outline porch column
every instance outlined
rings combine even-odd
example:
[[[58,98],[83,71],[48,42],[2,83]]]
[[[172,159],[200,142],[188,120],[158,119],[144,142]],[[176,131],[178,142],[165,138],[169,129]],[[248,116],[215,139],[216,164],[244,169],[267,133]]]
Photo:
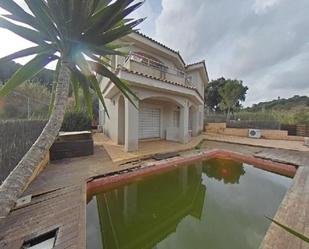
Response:
[[[125,100],[125,151],[130,152],[138,150],[138,133],[139,119],[138,102],[136,99],[135,103],[137,107],[137,109],[126,97]]]
[[[197,136],[198,134],[198,112],[194,107],[192,110],[192,134],[193,136]]]
[[[180,112],[180,125],[179,129],[180,135],[179,133],[180,142],[185,143],[187,143],[189,141],[188,126],[189,113],[189,109],[187,105],[183,106],[185,107],[181,107]]]

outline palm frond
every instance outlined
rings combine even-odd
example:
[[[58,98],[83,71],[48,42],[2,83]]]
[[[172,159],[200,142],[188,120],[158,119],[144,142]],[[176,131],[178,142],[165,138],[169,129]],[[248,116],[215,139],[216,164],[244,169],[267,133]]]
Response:
[[[49,45],[44,41],[48,41],[49,39],[41,33],[39,33],[39,32],[29,28],[15,24],[9,21],[4,18],[0,17],[0,27],[7,29],[12,32],[36,44],[39,44],[47,47]]]
[[[0,1],[0,7],[12,14],[7,16],[8,17],[13,20],[21,22],[29,25],[33,27],[38,27],[38,24],[35,18],[31,15],[26,12],[17,4],[12,0],[7,0],[3,1]]]
[[[265,216],[267,219],[273,222],[277,225],[284,229],[286,231],[291,234],[308,243],[309,243],[309,237],[306,236],[298,232],[297,231],[286,226],[277,221],[266,216]]]
[[[36,47],[32,47],[25,49],[19,51],[11,54],[4,57],[0,58],[0,63],[20,58],[27,56],[28,56],[40,53],[46,53],[52,51],[48,48],[47,48],[40,46],[34,46]]]
[[[118,88],[128,99],[137,109],[136,103],[132,100],[132,97],[138,100],[138,98],[136,95],[123,80],[119,79],[116,75],[107,68],[104,66],[98,63],[93,62],[89,62],[89,63],[94,71],[101,75],[106,77],[110,79]]]
[[[34,76],[38,73],[48,64],[52,61],[56,59],[57,59],[57,57],[53,55],[44,53],[45,54],[40,54],[35,57],[13,74],[13,75],[0,90],[0,97],[6,96],[9,93],[16,87],[25,81],[32,78]]]
[[[0,16],[0,27],[4,28],[32,42],[35,46],[25,49],[4,57],[0,61],[12,60],[31,55],[36,55],[36,57],[30,61],[16,73],[0,91],[0,97],[5,95],[16,86],[25,80],[32,77],[51,61],[58,59],[56,74],[64,61],[69,65],[72,75],[71,83],[77,105],[79,105],[78,99],[79,89],[82,89],[89,114],[92,115],[92,105],[90,90],[92,88],[100,100],[106,111],[107,111],[102,93],[99,86],[99,83],[95,76],[95,73],[109,78],[131,102],[134,106],[135,104],[132,98],[138,98],[125,82],[121,80],[110,70],[111,66],[108,60],[108,56],[128,56],[119,49],[124,45],[117,40],[132,32],[134,28],[145,19],[140,19],[134,20],[125,18],[131,13],[142,5],[143,1],[127,0],[38,0],[24,0],[30,10],[29,13],[25,11],[17,4],[12,0],[0,1],[0,6],[11,14]],[[54,100],[52,97],[50,111],[53,109]],[[86,60],[85,55],[91,60]],[[57,79],[53,84],[56,85]]]

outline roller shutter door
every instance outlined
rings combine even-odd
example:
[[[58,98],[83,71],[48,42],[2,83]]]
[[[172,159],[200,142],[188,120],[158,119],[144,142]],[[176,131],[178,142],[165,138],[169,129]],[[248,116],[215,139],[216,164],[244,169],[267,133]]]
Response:
[[[160,136],[160,109],[156,108],[142,107],[139,112],[139,139],[159,138]]]

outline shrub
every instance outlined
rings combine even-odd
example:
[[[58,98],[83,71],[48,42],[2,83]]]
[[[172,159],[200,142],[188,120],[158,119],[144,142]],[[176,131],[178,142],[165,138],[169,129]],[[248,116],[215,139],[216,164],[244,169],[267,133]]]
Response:
[[[78,131],[91,130],[91,120],[85,112],[80,112],[68,111],[70,112],[66,112],[61,129],[61,131]]]

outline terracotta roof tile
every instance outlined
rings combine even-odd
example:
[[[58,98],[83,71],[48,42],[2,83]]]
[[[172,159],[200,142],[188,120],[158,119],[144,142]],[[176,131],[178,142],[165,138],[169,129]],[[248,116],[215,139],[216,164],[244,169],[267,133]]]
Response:
[[[188,67],[200,64],[205,64],[205,60],[203,60],[198,62],[197,62],[186,65],[186,68],[188,68]]]
[[[195,87],[186,85],[176,82],[175,82],[160,78],[149,75],[139,72],[127,69],[128,68],[122,67],[118,67],[117,70],[118,71],[120,70],[131,73],[145,77],[156,80],[162,81],[166,83],[171,84],[178,86],[180,86],[189,89],[195,90],[198,95],[203,99],[202,95],[201,95]]]
[[[155,43],[165,48],[178,55],[184,65],[186,65],[185,62],[179,52],[179,51],[174,50],[163,44],[148,36],[138,31],[135,31],[135,33]]]

